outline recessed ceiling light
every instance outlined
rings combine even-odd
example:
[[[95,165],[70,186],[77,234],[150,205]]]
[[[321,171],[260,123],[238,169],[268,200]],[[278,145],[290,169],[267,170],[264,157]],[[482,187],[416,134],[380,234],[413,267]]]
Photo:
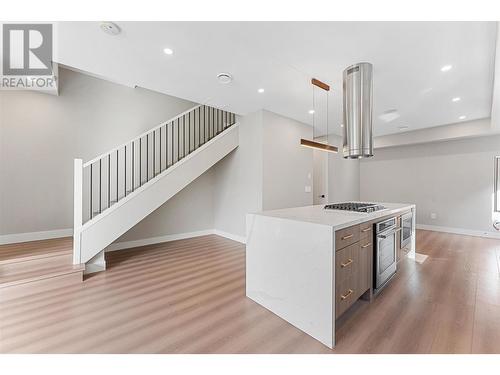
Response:
[[[462,120],[466,119],[466,116],[464,115],[462,115],[458,117],[460,118],[458,119]]]
[[[461,100],[461,98],[459,97],[454,97],[452,100],[452,102],[457,102]]]
[[[121,31],[120,27],[116,24],[112,22],[101,22],[100,26],[101,30],[107,34],[114,36],[115,36],[121,33]]]
[[[399,131],[406,130],[410,127],[406,126],[399,126],[398,129],[401,130]]]
[[[173,50],[169,48],[164,48],[163,52],[168,55],[172,55],[173,54]]]
[[[258,91],[258,93],[264,93],[265,89],[264,91],[264,88],[260,88],[256,91]]]
[[[307,112],[312,115],[313,114],[316,112],[312,109]]]
[[[221,84],[228,84],[232,82],[233,78],[232,78],[231,74],[227,73],[219,73],[217,76],[218,79]]]
[[[443,65],[445,66],[441,67],[441,71],[444,72],[448,71],[452,69],[452,65]]]

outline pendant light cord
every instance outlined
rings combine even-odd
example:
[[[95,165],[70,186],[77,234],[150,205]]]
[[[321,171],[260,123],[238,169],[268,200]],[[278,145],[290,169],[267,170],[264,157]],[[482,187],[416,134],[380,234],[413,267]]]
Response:
[[[329,93],[327,90],[326,95],[326,130],[326,144],[329,144],[329,140],[328,125],[329,115],[328,117],[329,111],[329,106],[328,108],[329,100]]]
[[[315,138],[315,112],[316,114],[315,107],[315,93],[314,84],[312,87],[312,92],[313,116],[313,142]]]

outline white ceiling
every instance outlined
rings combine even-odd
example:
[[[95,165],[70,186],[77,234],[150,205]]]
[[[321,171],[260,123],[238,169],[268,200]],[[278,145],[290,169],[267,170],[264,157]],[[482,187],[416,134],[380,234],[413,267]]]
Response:
[[[493,85],[496,30],[496,22],[209,22],[117,22],[123,32],[116,37],[101,32],[98,22],[61,22],[56,27],[56,61],[131,86],[136,85],[197,102],[212,104],[244,115],[262,108],[311,124],[312,93],[311,78],[315,77],[331,85],[329,108],[330,130],[340,134],[342,118],[342,73],[344,68],[354,63],[368,61],[374,65],[374,133],[378,135],[400,132],[399,127],[408,126],[407,131],[457,122],[462,115],[471,120],[490,116]],[[378,118],[384,111],[396,109],[401,117],[387,123]],[[234,82],[228,85],[221,85],[215,78],[220,71],[233,74]],[[162,52],[167,46],[175,53],[169,57]],[[441,66],[452,65],[452,70],[441,72]],[[317,109],[316,113],[324,118],[325,111]],[[263,95],[257,92],[257,88],[265,88]],[[452,102],[453,97],[461,97],[460,102]]]

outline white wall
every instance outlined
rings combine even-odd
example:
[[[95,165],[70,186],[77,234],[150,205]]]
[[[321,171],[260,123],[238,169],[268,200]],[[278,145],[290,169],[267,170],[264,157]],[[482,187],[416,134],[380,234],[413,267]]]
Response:
[[[194,103],[139,88],[134,89],[66,69],[60,69],[60,97],[27,91],[0,91],[0,235],[69,229],[73,227],[73,159],[77,157],[87,160],[127,140],[191,107]],[[299,146],[300,137],[311,137],[311,128],[304,124],[264,111],[237,118],[240,125],[240,147],[120,238],[117,242],[130,241],[210,229],[215,229],[239,236],[245,236],[245,214],[264,209],[298,206],[312,203],[312,193],[305,193],[304,187],[312,184],[312,151]]]
[[[236,119],[240,124],[239,133],[240,139],[238,148],[218,163],[214,169],[214,228],[218,230],[238,236],[244,237],[246,232],[245,225],[245,214],[262,210],[262,175],[263,171],[262,134],[262,110]]]
[[[194,103],[139,88],[133,89],[64,69],[60,69],[60,96],[56,96],[27,91],[0,91],[0,235],[64,229],[73,227],[73,158],[80,157],[87,160],[127,140],[193,106]],[[185,205],[178,202],[165,207],[170,213],[157,214],[159,219],[172,214],[169,210],[176,209],[176,215],[187,219],[179,222],[164,221],[151,227],[163,231],[180,230],[189,232],[192,222],[198,227],[199,214],[195,213],[189,219],[191,196]],[[199,187],[198,194],[204,194],[209,201],[213,192]],[[141,227],[132,233],[142,238]],[[151,235],[155,230],[149,228],[146,234]],[[206,180],[200,179],[201,183],[206,185]]]
[[[263,209],[268,210],[309,205],[313,204],[313,153],[312,149],[300,146],[300,138],[312,139],[312,127],[308,125],[276,114],[268,111],[263,111]],[[309,192],[305,192],[306,185],[311,188]]]
[[[356,201],[360,200],[360,164],[359,160],[345,159],[343,158],[342,147],[342,137],[331,135],[329,137],[329,143],[338,147],[340,152],[336,153],[328,153],[328,202]]]
[[[242,237],[245,237],[245,214],[266,209],[274,209],[312,204],[312,193],[306,193],[304,187],[313,183],[312,176],[313,165],[312,150],[300,146],[300,137],[308,138],[312,136],[312,128],[304,124],[267,111],[259,111],[240,118],[240,144],[238,148],[215,166],[214,215],[214,229]]]
[[[494,156],[500,154],[500,136],[485,137],[408,146],[395,147],[375,150],[375,156],[371,159],[365,159],[360,162],[361,199],[368,201],[406,202],[417,204],[417,224],[421,224],[483,232],[493,232],[492,225],[493,161]],[[436,219],[429,218],[432,211],[438,215]]]
[[[214,176],[213,169],[208,170],[185,188],[115,241],[116,242],[132,241],[142,239],[213,229],[214,217],[214,203],[212,198],[214,181]]]

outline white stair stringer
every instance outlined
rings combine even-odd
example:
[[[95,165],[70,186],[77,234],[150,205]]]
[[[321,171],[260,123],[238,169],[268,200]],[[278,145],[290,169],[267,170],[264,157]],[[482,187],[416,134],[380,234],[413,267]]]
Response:
[[[97,216],[87,222],[75,230],[74,241],[79,241],[79,246],[74,246],[74,263],[78,264],[87,262],[139,222],[175,195],[237,147],[239,143],[239,132],[238,124],[234,124],[188,155],[125,197]]]

